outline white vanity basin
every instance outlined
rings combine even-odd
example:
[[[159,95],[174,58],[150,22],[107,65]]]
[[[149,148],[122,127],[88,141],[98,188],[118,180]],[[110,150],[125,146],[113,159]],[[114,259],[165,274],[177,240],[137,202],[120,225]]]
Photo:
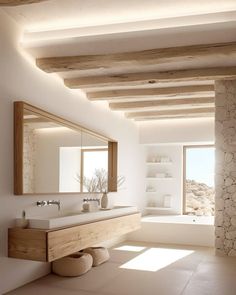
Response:
[[[44,229],[51,229],[75,225],[97,221],[115,217],[121,216],[138,212],[136,207],[130,206],[115,206],[115,207],[109,210],[108,209],[104,210],[100,210],[95,212],[83,212],[71,214],[66,213],[68,214],[58,216],[48,217],[39,217],[29,218],[29,227],[31,228]]]

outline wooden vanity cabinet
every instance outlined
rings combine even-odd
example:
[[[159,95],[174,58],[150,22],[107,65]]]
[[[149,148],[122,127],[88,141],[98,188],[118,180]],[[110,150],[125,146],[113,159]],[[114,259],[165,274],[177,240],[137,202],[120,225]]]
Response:
[[[8,256],[14,258],[39,261],[47,262],[51,262],[58,259],[99,243],[115,238],[140,228],[140,224],[141,214],[139,213],[132,214],[94,222],[68,227],[48,230],[38,229],[32,229],[10,228],[8,231]]]

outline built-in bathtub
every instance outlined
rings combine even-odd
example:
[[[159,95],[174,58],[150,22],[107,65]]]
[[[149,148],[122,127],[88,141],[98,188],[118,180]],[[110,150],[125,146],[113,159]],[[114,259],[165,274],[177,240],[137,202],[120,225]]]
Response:
[[[157,216],[149,215],[143,217],[141,221],[141,229],[137,231],[130,234],[129,239],[134,241],[138,241],[160,243],[180,244],[185,245],[190,245],[205,246],[214,247],[214,217],[210,216],[201,216],[179,215],[169,215]]]

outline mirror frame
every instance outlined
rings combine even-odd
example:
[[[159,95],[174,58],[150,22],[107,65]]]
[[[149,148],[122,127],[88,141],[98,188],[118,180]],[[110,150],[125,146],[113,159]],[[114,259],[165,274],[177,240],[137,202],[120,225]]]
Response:
[[[43,110],[39,108],[29,104],[23,101],[15,101],[14,104],[14,195],[47,195],[54,194],[52,195],[83,194],[89,194],[86,192],[70,192],[66,193],[62,192],[48,193],[24,193],[23,188],[23,146],[24,142],[23,138],[24,126],[24,110],[36,113],[40,115],[48,118],[66,127],[74,129],[82,132],[83,131],[92,135],[102,140],[108,141],[108,192],[117,192],[117,174],[118,142],[105,136],[84,127],[80,125],[58,116]],[[98,194],[98,192],[94,192],[93,194]]]

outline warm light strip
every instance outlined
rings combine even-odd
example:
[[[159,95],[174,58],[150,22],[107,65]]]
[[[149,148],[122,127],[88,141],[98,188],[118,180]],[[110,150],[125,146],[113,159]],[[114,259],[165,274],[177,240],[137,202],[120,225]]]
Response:
[[[198,15],[194,15],[182,16],[167,18],[163,18],[144,20],[140,20],[121,23],[108,24],[104,24],[88,26],[69,26],[65,22],[64,26],[60,26],[60,28],[55,29],[49,28],[44,30],[39,28],[25,32],[22,42],[25,44],[33,42],[46,41],[79,37],[97,36],[102,35],[125,33],[140,31],[153,30],[189,26],[212,24],[236,21],[236,12],[234,9],[233,11],[210,13]]]

